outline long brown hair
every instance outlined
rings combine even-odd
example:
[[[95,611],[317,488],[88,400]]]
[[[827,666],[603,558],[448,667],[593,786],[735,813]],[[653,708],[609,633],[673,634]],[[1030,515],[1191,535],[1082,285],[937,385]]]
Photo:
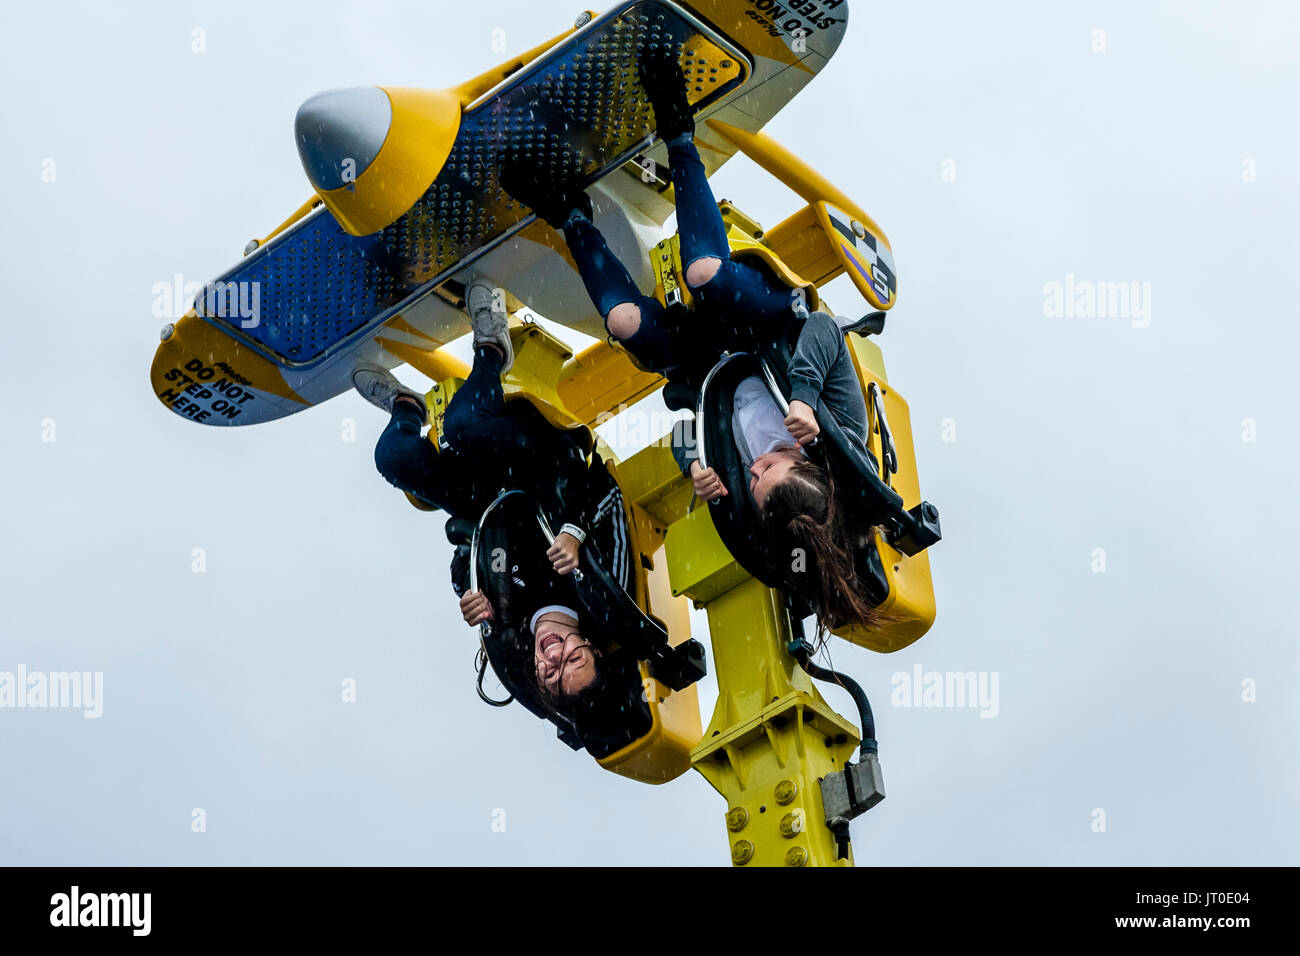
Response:
[[[796,569],[792,577],[807,583],[797,594],[811,603],[817,618],[818,642],[823,640],[827,631],[847,625],[870,629],[879,626],[882,620],[880,613],[865,595],[865,589],[856,572],[852,543],[853,533],[843,509],[836,500],[834,483],[827,469],[807,461],[799,461],[792,466],[786,479],[769,492],[762,513],[763,528],[777,555],[803,556],[806,563],[802,575]]]

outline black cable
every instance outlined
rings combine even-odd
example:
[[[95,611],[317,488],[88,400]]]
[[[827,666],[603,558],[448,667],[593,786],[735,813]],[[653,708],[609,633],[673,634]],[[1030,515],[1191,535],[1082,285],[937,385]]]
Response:
[[[858,709],[862,733],[861,754],[878,754],[878,744],[875,738],[874,718],[869,700],[864,690],[853,678],[839,672],[822,667],[813,662],[806,645],[795,655],[798,663],[815,679],[836,683],[851,695]]]

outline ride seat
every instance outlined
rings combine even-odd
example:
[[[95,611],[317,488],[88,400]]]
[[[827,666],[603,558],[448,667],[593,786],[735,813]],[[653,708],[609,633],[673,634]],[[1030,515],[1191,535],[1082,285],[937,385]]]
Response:
[[[933,595],[924,550],[941,538],[937,508],[925,501],[906,510],[902,496],[882,479],[879,457],[850,439],[820,398],[815,411],[822,430],[816,443],[806,450],[812,460],[829,468],[839,500],[849,511],[853,525],[864,533],[854,548],[856,571],[871,603],[890,612],[881,628],[867,633],[836,628],[837,634],[881,652],[897,650],[924,634],[933,620]],[[748,475],[735,442],[732,425],[735,390],[744,377],[760,375],[784,412],[789,388],[788,370],[803,322],[794,320],[780,339],[759,345],[754,352],[725,354],[695,390],[679,383],[671,397],[679,407],[693,396],[701,462],[717,471],[729,494],[709,503],[709,512],[721,540],[744,569],[764,584],[795,596],[800,590],[788,555],[775,555],[761,530],[759,514],[748,491]],[[898,455],[885,425],[881,430],[882,454],[887,457]],[[925,573],[908,576],[902,572],[907,561],[925,562]],[[871,388],[863,388],[869,409],[876,398]],[[872,324],[867,322],[858,334],[868,334]]]
[[[533,638],[521,616],[530,610],[521,605],[511,572],[489,558],[501,548],[512,554],[544,553],[547,528],[536,501],[520,491],[500,496],[480,519],[468,558],[475,573],[470,583],[486,594],[497,614],[483,629],[483,649],[497,677],[509,693],[529,711],[557,726],[557,736],[574,749],[585,749],[598,760],[605,759],[658,731],[658,701],[645,692],[651,677],[678,691],[705,675],[703,646],[693,639],[673,648],[661,623],[645,614],[614,575],[593,541],[584,542],[581,570],[572,577],[583,635],[600,651],[600,686],[597,694],[584,695],[576,704],[555,705],[545,700],[535,683]],[[449,522],[449,534],[463,548],[468,521]]]

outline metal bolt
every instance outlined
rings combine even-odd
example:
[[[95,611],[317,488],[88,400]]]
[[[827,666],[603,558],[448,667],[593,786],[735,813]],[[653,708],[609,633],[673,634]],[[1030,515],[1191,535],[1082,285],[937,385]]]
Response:
[[[248,242],[244,248],[243,253],[246,256],[250,254],[258,248],[260,247],[260,241],[256,239],[253,239]]]
[[[785,855],[784,861],[787,866],[796,867],[802,867],[806,865],[808,857],[808,851],[803,847],[792,847]]]
[[[170,323],[161,328],[160,337],[162,342],[168,341],[172,336],[174,332],[174,325]]]
[[[584,26],[592,20],[592,13],[583,11],[575,20],[575,28],[580,28]]]
[[[737,832],[741,830],[747,825],[749,817],[747,810],[743,807],[735,807],[728,811],[726,818],[727,828],[733,832]]]
[[[798,792],[798,786],[793,780],[785,779],[778,783],[775,789],[775,796],[778,804],[784,805],[788,804],[794,799]]]
[[[739,840],[732,846],[732,860],[735,865],[744,865],[752,858],[754,849],[753,844],[747,840]]]
[[[797,810],[786,814],[782,819],[779,826],[781,834],[787,838],[792,838],[802,831],[802,816]]]
[[[866,232],[865,228],[862,223],[856,220],[851,220],[851,228],[854,234],[859,238],[865,238]]]

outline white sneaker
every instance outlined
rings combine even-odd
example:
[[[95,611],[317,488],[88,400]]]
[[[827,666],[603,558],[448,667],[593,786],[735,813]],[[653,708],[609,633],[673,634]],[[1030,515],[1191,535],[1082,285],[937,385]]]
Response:
[[[497,345],[502,351],[504,356],[502,375],[510,370],[514,361],[514,354],[509,332],[508,316],[503,309],[498,309],[495,288],[482,281],[475,281],[466,292],[466,304],[474,334],[473,343],[474,347],[484,343]]]
[[[427,408],[424,396],[417,392],[404,386],[387,369],[372,363],[364,362],[358,364],[353,373],[352,379],[354,387],[367,401],[391,414],[396,400],[400,397],[410,397],[417,401],[427,423]]]

